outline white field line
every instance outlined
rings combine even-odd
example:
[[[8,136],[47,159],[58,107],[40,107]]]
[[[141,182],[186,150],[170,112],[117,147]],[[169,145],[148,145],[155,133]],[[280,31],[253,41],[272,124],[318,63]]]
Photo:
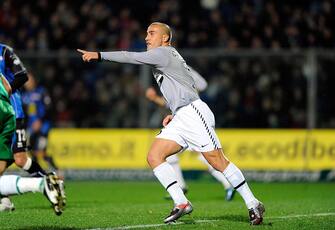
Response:
[[[153,227],[157,227],[168,226],[168,224],[148,224],[144,225],[136,225],[124,226],[109,228],[104,228],[88,229],[91,230],[116,230],[133,229],[148,228]],[[207,223],[219,221],[220,220],[194,220],[194,223]],[[186,224],[183,222],[176,222],[171,224],[172,226],[175,225],[179,225]]]
[[[329,213],[315,213],[307,214],[291,215],[284,216],[272,217],[266,217],[266,219],[282,219],[293,218],[310,217],[314,217],[331,216],[335,216],[335,213],[331,212]]]
[[[272,220],[279,219],[289,219],[293,218],[312,217],[316,217],[331,216],[335,216],[335,212],[330,212],[328,213],[321,213],[307,214],[291,215],[283,216],[265,217],[266,221],[268,219]],[[88,229],[91,230],[117,230],[132,229],[151,228],[158,227],[167,226],[167,224],[145,224],[143,225],[135,225],[123,226],[108,228],[100,228]],[[210,223],[219,221],[221,220],[194,220],[194,223]],[[172,225],[179,225],[186,224],[183,222],[178,222],[171,224]]]

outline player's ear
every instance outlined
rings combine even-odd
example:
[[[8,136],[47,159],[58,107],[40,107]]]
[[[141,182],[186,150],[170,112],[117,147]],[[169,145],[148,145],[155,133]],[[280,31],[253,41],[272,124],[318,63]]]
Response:
[[[163,40],[164,42],[168,42],[169,40],[169,36],[165,34],[163,36]]]

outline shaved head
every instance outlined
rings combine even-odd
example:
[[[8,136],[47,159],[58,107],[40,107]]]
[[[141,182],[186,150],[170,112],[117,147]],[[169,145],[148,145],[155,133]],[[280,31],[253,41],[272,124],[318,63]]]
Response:
[[[171,43],[172,39],[172,32],[171,28],[167,24],[159,22],[154,22],[150,24],[150,26],[152,25],[159,26],[162,30],[164,34],[168,36],[168,42]]]
[[[159,47],[160,46],[170,46],[171,44],[172,36],[172,32],[170,28],[167,24],[159,22],[153,22],[148,26],[147,31],[147,35],[145,39],[147,46],[147,50]]]

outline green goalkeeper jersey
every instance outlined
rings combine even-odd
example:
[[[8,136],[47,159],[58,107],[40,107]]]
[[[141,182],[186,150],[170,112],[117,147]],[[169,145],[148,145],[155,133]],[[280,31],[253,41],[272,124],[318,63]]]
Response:
[[[1,79],[3,77],[4,79],[4,77],[0,72],[0,98],[1,100],[5,100],[5,101],[9,102],[9,96],[5,88]]]
[[[1,78],[3,77],[0,73],[0,133],[0,160],[2,160],[12,162],[13,160],[13,155],[11,149],[11,145],[12,137],[15,131],[15,127],[16,123],[14,110],[13,109],[10,103],[9,97]]]

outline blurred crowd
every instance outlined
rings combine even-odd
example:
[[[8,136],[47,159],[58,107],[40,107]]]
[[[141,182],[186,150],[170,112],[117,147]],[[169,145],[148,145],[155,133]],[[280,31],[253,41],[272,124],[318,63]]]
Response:
[[[67,52],[80,48],[92,50],[145,50],[146,26],[153,21],[167,22],[175,31],[173,39],[174,45],[181,49],[206,48],[221,48],[226,51],[242,48],[280,50],[278,49],[321,48],[335,48],[335,23],[334,0],[267,1],[263,0],[198,0],[194,1],[156,0],[137,1],[133,0],[113,1],[86,0],[82,1],[12,0],[0,1],[0,41],[13,47],[20,55],[22,60],[48,90],[53,100],[53,120],[56,127],[143,127],[143,121],[139,117],[144,104],[148,109],[146,125],[150,127],[160,127],[161,118],[166,111],[149,103],[143,104],[144,88],[140,66],[110,64],[83,64],[79,57],[67,56]],[[271,61],[266,57],[259,56],[255,57],[228,58],[220,57],[206,58],[186,56],[185,60],[209,81],[209,87],[201,96],[210,106],[216,115],[217,127],[304,128],[307,122],[307,82],[303,72],[304,59],[300,57],[271,57]],[[319,127],[335,127],[335,107],[329,98],[335,98],[329,82],[334,82],[331,77],[335,73],[332,62],[325,61],[320,64],[319,75],[318,96]],[[41,56],[32,57],[24,55],[24,51],[40,52]],[[60,56],[47,57],[51,51],[60,51]]]
[[[91,0],[54,1],[42,0],[5,0],[0,2],[0,40],[22,50],[44,50],[86,48],[91,49],[143,49],[145,45],[143,41],[148,23],[154,21],[160,21],[168,23],[175,31],[174,42],[180,48],[202,48],[206,47],[239,48],[270,48],[274,49],[285,48],[314,47],[334,47],[335,4],[334,0],[300,0],[296,1],[284,0],[278,1],[256,0],[201,0],[189,1],[167,0],[151,0],[141,1],[131,0],[113,1]]]
[[[305,57],[298,55],[287,57],[277,56],[271,57],[259,55],[261,56],[250,56],[216,57],[208,58],[185,56],[189,64],[205,77],[208,82],[208,88],[201,94],[201,98],[208,103],[216,116],[216,127],[241,128],[306,128],[308,116],[307,95],[307,79],[304,73]],[[167,114],[168,110],[164,108],[159,108],[154,104],[145,100],[145,77],[149,79],[149,86],[156,85],[150,71],[146,72],[142,70],[140,66],[128,65],[121,65],[114,63],[97,63],[83,64],[80,58],[65,57],[47,59],[42,61],[28,58],[24,60],[30,70],[33,65],[35,75],[40,76],[40,83],[47,88],[53,100],[52,113],[55,126],[60,127],[127,127],[131,128],[142,127],[160,128],[163,116]],[[317,127],[330,128],[335,127],[335,107],[333,101],[335,95],[332,89],[334,83],[335,66],[331,64],[334,60],[325,59],[320,61],[318,74],[319,78],[317,92]],[[140,116],[144,109],[148,111],[144,121]]]
[[[66,55],[56,58],[37,59],[26,58],[22,59],[30,71],[31,69],[39,79],[39,83],[47,89],[52,99],[51,113],[51,118],[56,127],[140,127],[138,116],[139,112],[139,103],[138,99],[141,94],[139,74],[139,68],[132,66],[124,66],[113,64],[102,64],[94,63],[84,64],[79,56],[76,58],[70,58]]]
[[[221,58],[210,61],[197,60],[201,72],[209,69],[213,70],[208,74],[209,88],[200,96],[206,100],[216,116],[216,124],[220,127],[229,127],[233,128],[240,127],[251,128],[260,127],[264,128],[268,127],[275,128],[285,127],[296,128],[301,128],[306,127],[306,115],[307,110],[306,95],[306,79],[303,74],[301,67],[303,59],[297,57],[285,58],[271,57],[271,62],[269,62],[267,57],[243,57],[236,59]]]

